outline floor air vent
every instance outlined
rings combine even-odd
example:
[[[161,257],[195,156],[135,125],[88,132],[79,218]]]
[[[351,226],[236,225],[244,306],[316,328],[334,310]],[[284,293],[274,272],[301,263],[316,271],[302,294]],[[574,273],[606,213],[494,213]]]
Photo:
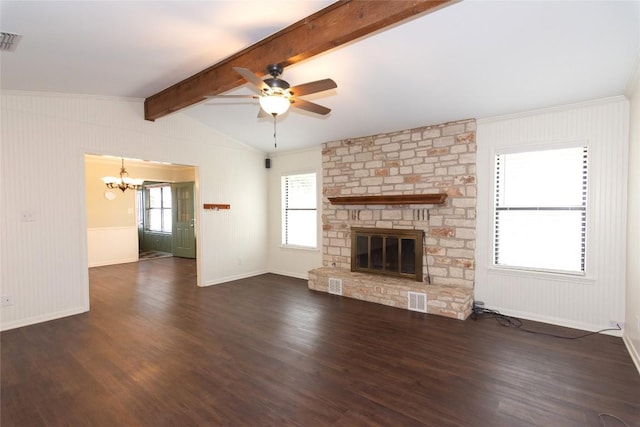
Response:
[[[329,294],[342,295],[342,281],[341,279],[333,278],[329,278],[328,283],[328,292]]]
[[[427,313],[427,297],[426,293],[419,293],[408,291],[408,309],[412,311],[422,312],[423,313]]]

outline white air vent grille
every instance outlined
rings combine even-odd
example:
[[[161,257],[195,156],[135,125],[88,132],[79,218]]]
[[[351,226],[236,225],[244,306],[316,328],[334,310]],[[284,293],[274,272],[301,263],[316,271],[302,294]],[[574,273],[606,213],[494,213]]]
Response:
[[[14,52],[22,36],[17,34],[2,32],[0,32],[1,37],[0,40],[0,51]]]
[[[329,294],[342,295],[342,281],[341,279],[333,278],[329,278],[328,283],[328,292]]]
[[[422,312],[423,313],[427,313],[427,297],[426,293],[419,293],[408,291],[408,309],[412,311]]]

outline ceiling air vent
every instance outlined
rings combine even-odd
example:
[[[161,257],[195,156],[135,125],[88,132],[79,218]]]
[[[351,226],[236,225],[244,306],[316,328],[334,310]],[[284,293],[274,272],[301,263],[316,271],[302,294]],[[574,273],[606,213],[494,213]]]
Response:
[[[0,42],[0,51],[14,52],[22,36],[17,34],[10,33],[4,32],[0,32],[1,37]]]

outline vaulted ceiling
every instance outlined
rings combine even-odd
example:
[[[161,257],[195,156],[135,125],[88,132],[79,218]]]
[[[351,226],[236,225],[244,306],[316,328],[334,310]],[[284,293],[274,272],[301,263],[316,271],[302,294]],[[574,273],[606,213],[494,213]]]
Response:
[[[303,148],[334,140],[416,127],[472,117],[482,118],[624,94],[640,49],[640,3],[636,1],[463,1],[415,17],[285,67],[283,78],[293,85],[329,77],[337,82],[339,88],[304,98],[333,109],[324,117],[293,108],[277,120],[278,150]],[[1,53],[1,79],[2,89],[61,92],[126,97],[147,98],[227,58],[315,12],[332,5],[331,1],[260,0],[75,2],[69,1],[0,1],[0,30],[23,35],[15,52]],[[266,152],[274,152],[273,121],[268,118],[257,119],[258,105],[254,99],[216,99],[185,108],[174,114],[186,114],[235,139]],[[275,50],[265,49],[255,64],[281,61]],[[241,85],[226,94],[255,94],[248,84]]]

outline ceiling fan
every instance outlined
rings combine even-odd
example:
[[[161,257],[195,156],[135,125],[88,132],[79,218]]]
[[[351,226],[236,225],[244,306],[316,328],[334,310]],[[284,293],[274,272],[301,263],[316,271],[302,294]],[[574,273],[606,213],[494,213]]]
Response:
[[[298,98],[302,96],[337,88],[337,84],[331,79],[325,79],[298,85],[291,87],[288,82],[280,78],[283,71],[283,67],[277,64],[269,64],[266,70],[271,77],[264,80],[260,78],[249,69],[238,67],[233,67],[234,70],[252,84],[260,91],[260,95],[220,95],[208,97],[209,98],[227,97],[240,98],[250,98],[259,99],[261,108],[258,117],[267,117],[271,116],[275,117],[286,112],[291,106],[297,108],[321,115],[326,115],[332,110],[324,106]]]

